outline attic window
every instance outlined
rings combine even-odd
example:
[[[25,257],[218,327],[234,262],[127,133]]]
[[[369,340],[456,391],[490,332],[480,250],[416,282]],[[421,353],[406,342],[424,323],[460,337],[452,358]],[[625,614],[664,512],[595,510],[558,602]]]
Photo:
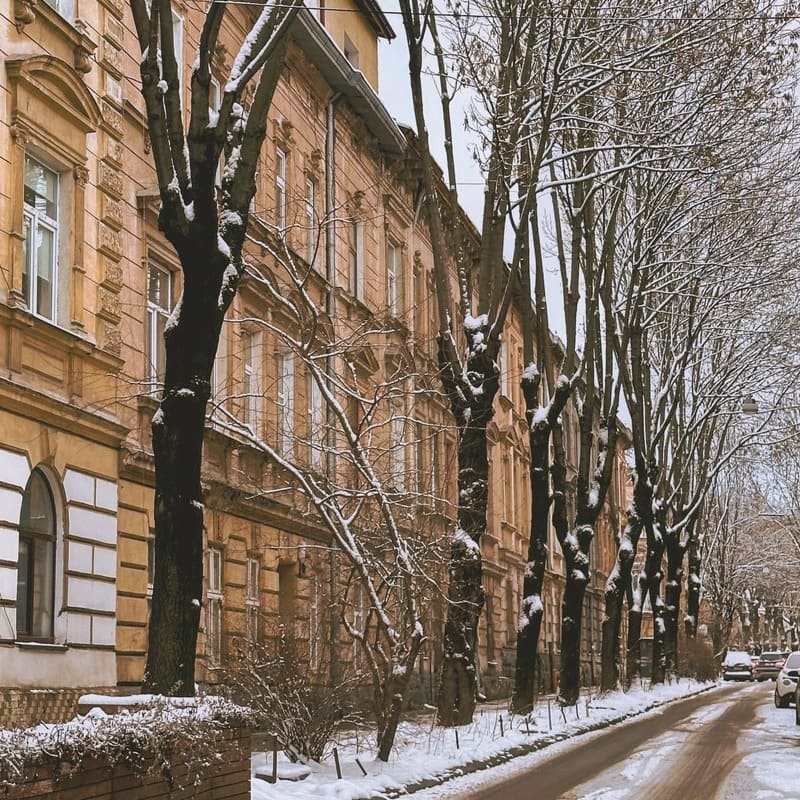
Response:
[[[359,54],[358,50],[350,39],[346,33],[344,35],[344,53],[346,58],[354,69],[359,69]]]

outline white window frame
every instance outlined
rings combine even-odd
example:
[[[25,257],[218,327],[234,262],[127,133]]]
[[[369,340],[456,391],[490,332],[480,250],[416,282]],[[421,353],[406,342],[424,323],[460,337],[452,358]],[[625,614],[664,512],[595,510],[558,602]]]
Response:
[[[316,261],[317,252],[318,236],[316,213],[316,205],[317,185],[315,180],[310,176],[306,176],[306,188],[305,203],[307,236],[306,245],[306,260],[309,265],[314,266]]]
[[[276,222],[279,232],[283,233],[287,226],[287,168],[288,154],[281,148],[276,148],[276,155],[275,183],[276,191]]]
[[[402,267],[402,247],[391,241],[387,241],[386,248],[386,271],[387,293],[387,303],[389,311],[392,316],[397,317],[402,313],[402,277],[401,273]]]
[[[223,550],[215,545],[208,548],[207,593],[207,610],[206,621],[207,653],[210,666],[214,667],[221,665],[222,655],[222,637],[223,567]]]
[[[260,641],[260,580],[261,562],[256,556],[248,556],[247,561],[246,594],[246,637],[249,646],[257,645]]]
[[[389,483],[398,489],[404,489],[406,476],[405,453],[405,411],[400,401],[393,401],[391,405],[391,414],[389,423],[390,441],[390,461],[389,466],[390,470]]]
[[[362,220],[351,218],[348,233],[349,238],[348,277],[349,284],[348,289],[355,298],[363,303],[365,297],[364,284],[364,265],[365,261],[364,254],[364,224]]]
[[[258,431],[260,413],[261,409],[260,365],[261,361],[261,337],[260,332],[249,328],[243,328],[241,332],[242,341],[243,381],[243,412],[242,421],[254,432]]]
[[[221,421],[220,417],[225,415],[217,415],[217,406],[221,409],[226,407],[230,388],[228,374],[228,321],[223,319],[218,342],[217,350],[212,368],[210,394],[212,404],[209,410],[211,417]]]
[[[209,93],[209,112],[212,117],[217,114],[221,106],[222,100],[222,90],[220,82],[212,76],[210,80]],[[222,186],[222,170],[223,156],[220,155],[215,172],[215,187],[220,190]]]
[[[324,465],[325,445],[326,406],[323,391],[313,373],[309,377],[309,412],[308,416],[309,424],[310,463],[313,469],[321,470]]]
[[[54,323],[58,323],[59,293],[59,264],[60,236],[58,215],[61,210],[62,198],[61,176],[58,172],[26,152],[25,157],[25,171],[27,175],[29,161],[55,177],[55,197],[54,204],[57,217],[53,218],[27,202],[23,206],[23,226],[25,242],[25,277],[26,285],[23,290],[30,311],[36,316]],[[51,300],[49,313],[42,313],[38,307],[39,303],[38,280],[39,270],[34,243],[38,237],[39,229],[49,232],[53,239],[50,263]]]
[[[173,276],[171,271],[153,259],[148,257],[147,264],[147,284],[146,331],[149,356],[147,366],[147,378],[153,390],[163,383],[163,371],[166,365],[159,363],[161,353],[166,360],[166,354],[164,348],[163,335],[159,333],[159,319],[165,326],[173,310]],[[161,298],[153,300],[150,293],[151,274],[154,270],[166,276],[166,305],[161,304]]]
[[[294,355],[290,352],[277,353],[276,360],[277,367],[276,408],[277,434],[276,441],[278,452],[287,459],[292,458],[294,451],[294,388],[295,370]]]
[[[322,594],[319,577],[316,573],[312,573],[312,578],[310,582],[309,623],[309,666],[312,674],[319,670],[321,663],[321,651],[320,647],[322,611]]]

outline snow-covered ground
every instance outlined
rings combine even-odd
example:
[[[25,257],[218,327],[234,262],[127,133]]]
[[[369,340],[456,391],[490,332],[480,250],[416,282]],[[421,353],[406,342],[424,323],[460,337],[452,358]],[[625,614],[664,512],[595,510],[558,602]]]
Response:
[[[568,747],[570,738],[641,713],[675,699],[714,689],[717,685],[684,680],[650,689],[642,688],[600,696],[582,697],[579,705],[562,710],[554,703],[540,702],[531,719],[513,718],[502,708],[480,706],[471,725],[458,728],[458,743],[455,730],[435,727],[429,719],[401,723],[391,761],[387,764],[375,760],[368,742],[342,736],[337,747],[343,778],[338,780],[333,757],[320,765],[313,764],[310,776],[301,781],[280,780],[274,785],[258,778],[252,780],[251,800],[271,800],[275,798],[357,800],[378,795],[397,796],[412,787],[433,786],[444,778],[474,772],[470,782],[478,785],[489,777],[481,768],[486,764],[506,764],[492,771],[494,777],[522,768],[545,754],[535,750]],[[253,768],[271,772],[272,754],[254,753]],[[291,767],[279,754],[279,772]],[[439,791],[431,788],[423,793],[426,798],[436,797]]]

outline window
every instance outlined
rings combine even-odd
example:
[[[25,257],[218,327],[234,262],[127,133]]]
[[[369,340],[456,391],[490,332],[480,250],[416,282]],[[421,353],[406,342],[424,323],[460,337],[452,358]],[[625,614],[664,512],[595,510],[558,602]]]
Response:
[[[390,472],[389,481],[395,488],[400,489],[405,487],[405,459],[404,454],[405,444],[404,440],[405,420],[403,409],[400,402],[392,403],[390,423]]]
[[[417,502],[421,502],[425,489],[424,472],[425,468],[424,459],[424,442],[425,430],[423,422],[417,421],[414,426],[415,431],[414,454],[414,483],[416,494],[418,495]]]
[[[506,353],[506,345],[503,341],[500,346],[497,365],[499,372],[500,394],[505,397],[509,397],[508,378],[508,371],[509,367],[508,360]]]
[[[281,233],[285,230],[287,223],[287,156],[285,152],[279,148],[276,152],[276,170],[275,174],[276,196],[276,223]]]
[[[210,666],[217,666],[221,663],[222,649],[222,550],[217,547],[210,547],[208,551],[207,616],[206,632],[207,636],[207,654]]]
[[[309,429],[310,461],[312,468],[321,470],[324,464],[325,446],[325,412],[326,408],[322,389],[312,373],[309,377],[309,395],[310,399],[309,416]]]
[[[17,575],[17,638],[52,641],[54,633],[56,533],[56,518],[54,500],[47,481],[41,472],[34,470],[28,482],[23,496],[19,528],[19,541]]]
[[[362,634],[365,632],[367,612],[366,594],[363,587],[360,583],[354,586],[353,591],[353,597],[352,616],[351,623],[354,630]],[[362,645],[357,639],[353,639],[353,667],[356,671],[360,671],[363,665]]]
[[[358,50],[350,39],[347,34],[344,34],[344,55],[354,69],[359,69],[359,54]]]
[[[259,333],[253,330],[243,329],[241,333],[242,340],[243,384],[242,392],[243,394],[242,421],[254,431],[257,431],[261,399],[260,390],[260,377],[259,370],[261,346]]]
[[[164,382],[166,356],[164,338],[166,323],[171,312],[172,300],[172,277],[169,271],[151,262],[148,266],[148,292],[146,316],[147,331],[146,336],[147,377],[153,387]]]
[[[209,88],[209,109],[211,121],[216,120],[222,101],[222,94],[220,82],[216,78],[211,77]],[[222,155],[217,164],[215,174],[215,187],[221,190],[222,182]]]
[[[387,292],[387,302],[390,314],[396,317],[400,315],[402,311],[401,263],[401,248],[394,244],[388,243],[386,249],[386,270]]]
[[[431,493],[435,502],[438,500],[441,487],[440,437],[439,430],[434,429],[430,438],[431,446]]]
[[[154,531],[151,531],[147,541],[147,597],[152,597],[153,591],[155,568],[155,540]]]
[[[322,634],[322,592],[319,577],[313,573],[310,590],[311,594],[309,608],[309,666],[313,674],[319,669],[321,664],[321,651],[320,642]]]
[[[246,635],[248,644],[252,646],[260,642],[260,573],[261,565],[259,559],[255,557],[248,557],[247,562],[246,607]]]
[[[364,249],[363,222],[359,220],[351,220],[349,228],[349,292],[359,300],[364,301]]]
[[[72,0],[45,0],[45,2],[55,10],[63,17],[68,20],[73,20],[74,9]]]
[[[229,397],[229,368],[228,347],[229,323],[224,319],[220,331],[217,349],[212,369],[210,391],[213,404],[210,413],[218,422],[224,420],[226,415],[219,410],[227,408]]]
[[[24,213],[23,296],[28,307],[35,314],[51,321],[56,322],[57,304],[59,209],[59,175],[26,154],[25,160]]]
[[[306,220],[306,261],[311,265],[315,265],[318,243],[318,233],[315,208],[316,200],[316,181],[312,178],[306,177],[306,196],[305,200]]]
[[[294,359],[292,353],[282,353],[277,355],[277,390],[276,394],[277,416],[277,435],[276,440],[279,453],[287,458],[291,458],[293,454],[294,442]]]

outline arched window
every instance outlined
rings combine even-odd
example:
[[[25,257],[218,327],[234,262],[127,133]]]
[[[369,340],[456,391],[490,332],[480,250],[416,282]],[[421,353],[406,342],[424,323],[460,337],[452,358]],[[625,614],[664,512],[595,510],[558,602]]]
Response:
[[[53,640],[56,534],[56,517],[53,497],[47,481],[40,471],[34,469],[27,484],[23,498],[19,530],[19,548],[17,590],[17,637],[21,639]]]

